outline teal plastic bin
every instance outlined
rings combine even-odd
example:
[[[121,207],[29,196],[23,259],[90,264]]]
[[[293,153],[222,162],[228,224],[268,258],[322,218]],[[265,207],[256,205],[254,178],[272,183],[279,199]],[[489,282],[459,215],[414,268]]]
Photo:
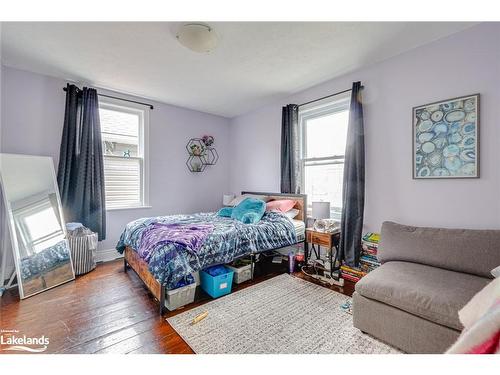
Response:
[[[200,277],[201,285],[202,289],[212,297],[217,298],[230,293],[231,291],[234,272],[230,268],[224,267],[227,271],[227,273],[216,276],[212,276],[206,272],[204,270],[200,271]]]

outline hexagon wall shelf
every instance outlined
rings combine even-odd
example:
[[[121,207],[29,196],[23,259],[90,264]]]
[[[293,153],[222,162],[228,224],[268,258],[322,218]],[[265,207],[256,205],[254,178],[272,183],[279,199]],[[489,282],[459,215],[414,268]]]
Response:
[[[216,164],[219,159],[219,155],[217,151],[214,147],[209,146],[207,147],[201,138],[191,138],[185,146],[189,156],[186,162],[186,165],[189,171],[194,173],[199,172],[203,172],[207,166],[212,166]]]
[[[189,171],[194,172],[202,172],[206,169],[206,164],[202,161],[204,160],[202,156],[190,155],[186,163],[187,166]]]
[[[205,155],[206,165],[215,165],[217,162],[219,158],[219,157],[218,153],[216,149],[212,147],[207,147],[205,151]]]

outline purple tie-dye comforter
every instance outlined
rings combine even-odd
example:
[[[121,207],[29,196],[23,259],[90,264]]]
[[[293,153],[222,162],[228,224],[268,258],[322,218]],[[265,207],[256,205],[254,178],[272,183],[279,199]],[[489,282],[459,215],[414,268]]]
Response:
[[[195,272],[213,265],[230,263],[234,259],[244,255],[274,249],[291,245],[297,242],[294,226],[288,218],[281,214],[273,212],[266,212],[261,221],[255,224],[245,224],[230,218],[220,217],[213,213],[202,213],[190,215],[177,215],[139,219],[128,224],[121,236],[116,248],[122,254],[127,245],[138,252],[139,256],[149,264],[149,270],[158,281],[170,288],[174,288],[178,283]]]
[[[178,223],[170,224],[155,223],[150,225],[143,231],[138,251],[139,256],[147,262],[155,249],[169,243],[173,244],[177,247],[182,248],[191,253],[194,254],[199,250],[208,234],[213,231],[214,227],[212,224],[180,224]]]

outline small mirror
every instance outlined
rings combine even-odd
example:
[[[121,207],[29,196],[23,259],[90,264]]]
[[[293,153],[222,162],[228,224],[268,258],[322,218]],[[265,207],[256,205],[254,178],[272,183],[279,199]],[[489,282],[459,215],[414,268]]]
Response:
[[[52,158],[48,157],[8,154],[0,154],[0,175],[7,218],[9,226],[18,282],[20,297],[25,298],[74,279],[74,273],[69,246],[66,237],[65,223],[62,212]]]

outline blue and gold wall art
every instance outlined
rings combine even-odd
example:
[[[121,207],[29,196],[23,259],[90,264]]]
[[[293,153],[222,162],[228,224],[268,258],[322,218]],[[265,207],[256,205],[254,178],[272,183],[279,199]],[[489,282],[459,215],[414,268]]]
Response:
[[[471,95],[428,104],[413,108],[413,179],[474,178],[479,178],[479,94]]]

